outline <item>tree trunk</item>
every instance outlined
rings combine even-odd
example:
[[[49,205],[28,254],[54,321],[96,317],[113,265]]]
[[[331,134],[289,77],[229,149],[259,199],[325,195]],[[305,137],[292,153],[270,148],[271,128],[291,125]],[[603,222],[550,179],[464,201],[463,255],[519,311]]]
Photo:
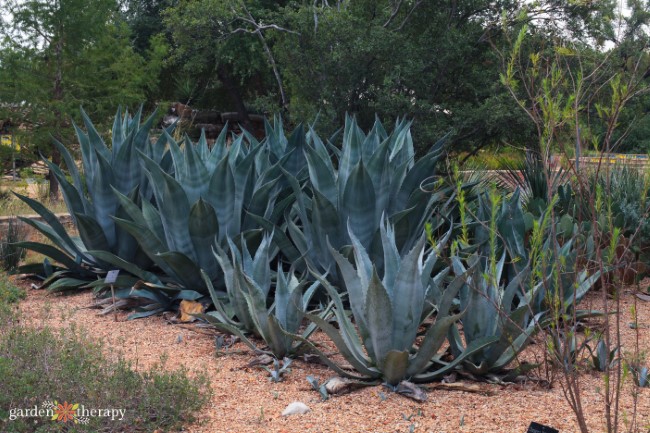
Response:
[[[243,98],[230,74],[227,70],[224,65],[220,64],[217,68],[217,75],[219,79],[223,84],[225,89],[231,97],[235,105],[235,108],[239,114],[242,126],[251,132],[253,132],[252,123],[245,106]]]
[[[62,66],[63,44],[62,35],[60,34],[55,46],[55,57],[56,65],[54,81],[53,96],[55,107],[54,111],[55,115],[55,122],[54,137],[60,142],[62,142],[61,131],[63,120],[63,116],[60,105],[63,98],[63,92],[62,81],[63,77]],[[59,192],[59,184],[53,171],[50,168],[48,175],[50,185],[49,190],[49,196],[50,200],[57,200]],[[60,152],[56,146],[52,146],[52,163],[60,166],[61,158]]]

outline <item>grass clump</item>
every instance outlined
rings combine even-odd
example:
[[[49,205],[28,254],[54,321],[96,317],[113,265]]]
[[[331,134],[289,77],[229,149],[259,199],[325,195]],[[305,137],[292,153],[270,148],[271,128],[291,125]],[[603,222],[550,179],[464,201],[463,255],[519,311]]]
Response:
[[[17,219],[13,218],[8,220],[5,224],[0,225],[0,270],[9,271],[15,269],[26,256],[26,250],[23,248],[16,245],[16,243],[27,240],[27,232],[25,228],[21,226]]]
[[[0,371],[0,431],[5,433],[50,432],[150,432],[159,429],[171,431],[193,421],[194,415],[211,398],[208,378],[200,374],[190,377],[186,370],[166,371],[163,360],[148,372],[135,371],[125,359],[111,360],[104,355],[101,345],[91,341],[78,329],[70,327],[58,332],[49,328],[37,329],[21,325],[9,303],[13,303],[25,295],[0,279]],[[64,421],[51,419],[58,405],[58,404],[80,405],[74,410],[75,417]],[[116,411],[114,416],[79,416],[78,408],[123,410],[122,414]],[[24,410],[33,409],[50,409],[49,416],[24,417]]]

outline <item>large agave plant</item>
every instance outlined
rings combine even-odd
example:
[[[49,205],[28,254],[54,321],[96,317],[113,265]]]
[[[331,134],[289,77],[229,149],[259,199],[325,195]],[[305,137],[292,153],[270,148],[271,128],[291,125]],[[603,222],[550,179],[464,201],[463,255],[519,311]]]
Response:
[[[241,239],[241,250],[229,239],[230,259],[227,253],[218,246],[215,255],[224,272],[228,302],[224,303],[213,287],[208,277],[204,274],[216,310],[200,316],[221,330],[238,336],[255,351],[262,352],[245,334],[249,332],[263,339],[269,348],[268,353],[279,359],[292,355],[299,349],[302,343],[297,343],[290,335],[298,333],[310,301],[319,285],[317,281],[305,290],[305,282],[299,283],[292,270],[286,275],[279,266],[275,275],[275,286],[272,306],[268,306],[269,295],[272,291],[272,271],[270,267],[274,254],[271,253],[271,236],[264,237],[254,256],[250,254],[245,241]],[[300,336],[305,339],[309,337],[317,327],[311,323]]]
[[[257,227],[250,214],[270,218],[278,190],[277,182],[281,173],[278,164],[258,173],[255,168],[255,158],[263,143],[246,143],[245,134],[236,137],[228,148],[225,130],[210,150],[203,135],[196,145],[186,138],[182,148],[171,137],[167,137],[173,161],[173,172],[168,174],[161,165],[144,154],[140,154],[145,173],[153,190],[153,203],[143,201],[141,206],[124,194],[114,191],[129,218],[114,217],[117,224],[133,236],[138,242],[148,257],[179,285],[208,293],[208,289],[201,277],[202,269],[213,282],[220,276],[220,271],[212,253],[215,242],[225,244],[226,240]]]
[[[116,225],[113,216],[126,214],[113,190],[132,197],[135,202],[139,202],[141,197],[148,198],[149,185],[137,157],[139,151],[163,166],[169,165],[171,160],[165,157],[166,138],[162,137],[154,144],[149,138],[149,132],[154,116],[149,117],[141,126],[141,109],[132,117],[118,109],[112,130],[112,144],[109,148],[82,109],[82,115],[87,133],[75,125],[83,162],[83,178],[79,172],[72,156],[64,146],[55,140],[54,144],[59,150],[67,167],[71,180],[69,180],[58,166],[46,161],[60,184],[65,201],[79,234],[78,238],[70,235],[53,214],[38,202],[23,196],[17,195],[43,217],[44,223],[23,219],[51,241],[52,245],[33,242],[24,243],[25,247],[42,254],[57,262],[64,270],[56,272],[46,284],[53,288],[76,287],[87,282],[97,272],[113,268],[116,264],[129,263],[134,265],[133,269],[121,268],[130,271],[149,268],[152,263],[139,247],[135,239],[125,230]],[[22,272],[49,274],[52,268],[46,263],[21,269]],[[161,282],[149,272],[137,272],[138,277],[157,284]],[[106,261],[107,257],[114,258],[110,264]]]
[[[297,200],[285,217],[291,242],[279,243],[284,253],[293,262],[305,261],[307,265],[321,274],[328,274],[331,280],[342,285],[335,261],[328,248],[328,242],[336,251],[352,243],[346,227],[349,226],[380,271],[383,260],[380,232],[380,221],[384,214],[394,227],[396,245],[401,252],[412,249],[423,232],[425,224],[436,204],[448,198],[448,191],[437,189],[434,193],[428,192],[439,186],[433,180],[436,164],[441,154],[442,142],[436,144],[426,156],[415,161],[409,121],[398,121],[392,133],[388,134],[378,119],[367,136],[351,117],[347,117],[343,136],[343,142],[335,168],[326,146],[312,131],[310,143],[304,147],[309,175],[308,181],[303,186],[292,175],[287,175]]]
[[[350,228],[349,233],[352,243],[356,268],[338,252],[331,247],[331,253],[339,266],[348,290],[350,307],[356,328],[347,314],[339,293],[324,277],[317,274],[317,278],[325,288],[335,304],[333,309],[339,326],[339,330],[321,318],[308,315],[332,340],[346,360],[354,367],[358,374],[354,374],[342,369],[314,346],[312,347],[324,361],[341,375],[358,379],[382,380],[391,385],[396,385],[403,380],[409,379],[418,382],[430,381],[452,370],[467,357],[495,340],[491,337],[472,343],[450,363],[443,362],[439,353],[450,327],[462,317],[463,313],[451,314],[453,300],[462,284],[462,280],[457,279],[449,285],[435,305],[436,314],[434,323],[423,323],[423,310],[429,296],[431,261],[435,252],[423,263],[425,240],[423,235],[406,254],[400,255],[396,244],[394,228],[390,225],[382,223],[380,231],[384,257],[384,271],[381,277],[366,250]],[[418,348],[415,344],[420,326],[425,326],[424,338]]]
[[[307,142],[307,134],[305,134],[304,127],[300,125],[287,137],[285,136],[283,124],[280,116],[275,116],[272,124],[265,120],[265,136],[264,140],[265,145],[258,154],[256,164],[256,168],[261,171],[269,168],[279,162],[285,170],[293,176],[301,180],[306,177],[306,162],[303,150]]]

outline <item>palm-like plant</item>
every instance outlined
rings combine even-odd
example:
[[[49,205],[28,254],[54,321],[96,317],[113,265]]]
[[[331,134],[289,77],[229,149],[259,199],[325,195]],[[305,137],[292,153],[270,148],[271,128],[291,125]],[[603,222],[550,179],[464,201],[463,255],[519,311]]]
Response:
[[[544,159],[539,153],[532,151],[527,151],[524,161],[519,164],[508,164],[505,170],[499,173],[499,183],[508,190],[520,189],[521,193],[520,197],[526,210],[537,216],[545,212],[551,200],[559,191],[563,189],[568,180],[567,172],[560,166]]]

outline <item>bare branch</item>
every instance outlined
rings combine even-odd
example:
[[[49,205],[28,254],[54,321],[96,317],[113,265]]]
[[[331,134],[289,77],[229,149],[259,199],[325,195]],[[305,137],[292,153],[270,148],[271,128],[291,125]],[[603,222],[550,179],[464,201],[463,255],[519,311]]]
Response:
[[[269,29],[274,29],[280,31],[282,31],[293,34],[300,35],[300,33],[295,31],[283,28],[279,26],[273,25],[264,25],[262,26],[257,26],[254,30],[242,28],[240,27],[228,33],[228,34],[243,33],[256,34],[259,32]]]
[[[403,0],[398,0],[395,6],[394,7],[392,12],[390,16],[387,20],[383,25],[384,28],[387,28],[399,12],[403,3]]]
[[[286,108],[288,104],[287,98],[284,89],[280,73],[271,50],[267,43],[263,33],[264,30],[271,29],[288,32],[294,34],[298,34],[297,32],[281,27],[275,24],[270,24],[264,25],[257,22],[246,6],[244,2],[240,2],[246,15],[245,17],[239,16],[237,18],[252,25],[255,30],[249,30],[241,28],[236,29],[231,33],[238,33],[243,32],[257,35],[261,43],[272,69],[277,82],[282,102],[282,106]]]
[[[423,0],[417,0],[419,1],[415,2],[400,25],[396,30],[401,31],[404,27],[408,21],[415,10],[422,4]]]

